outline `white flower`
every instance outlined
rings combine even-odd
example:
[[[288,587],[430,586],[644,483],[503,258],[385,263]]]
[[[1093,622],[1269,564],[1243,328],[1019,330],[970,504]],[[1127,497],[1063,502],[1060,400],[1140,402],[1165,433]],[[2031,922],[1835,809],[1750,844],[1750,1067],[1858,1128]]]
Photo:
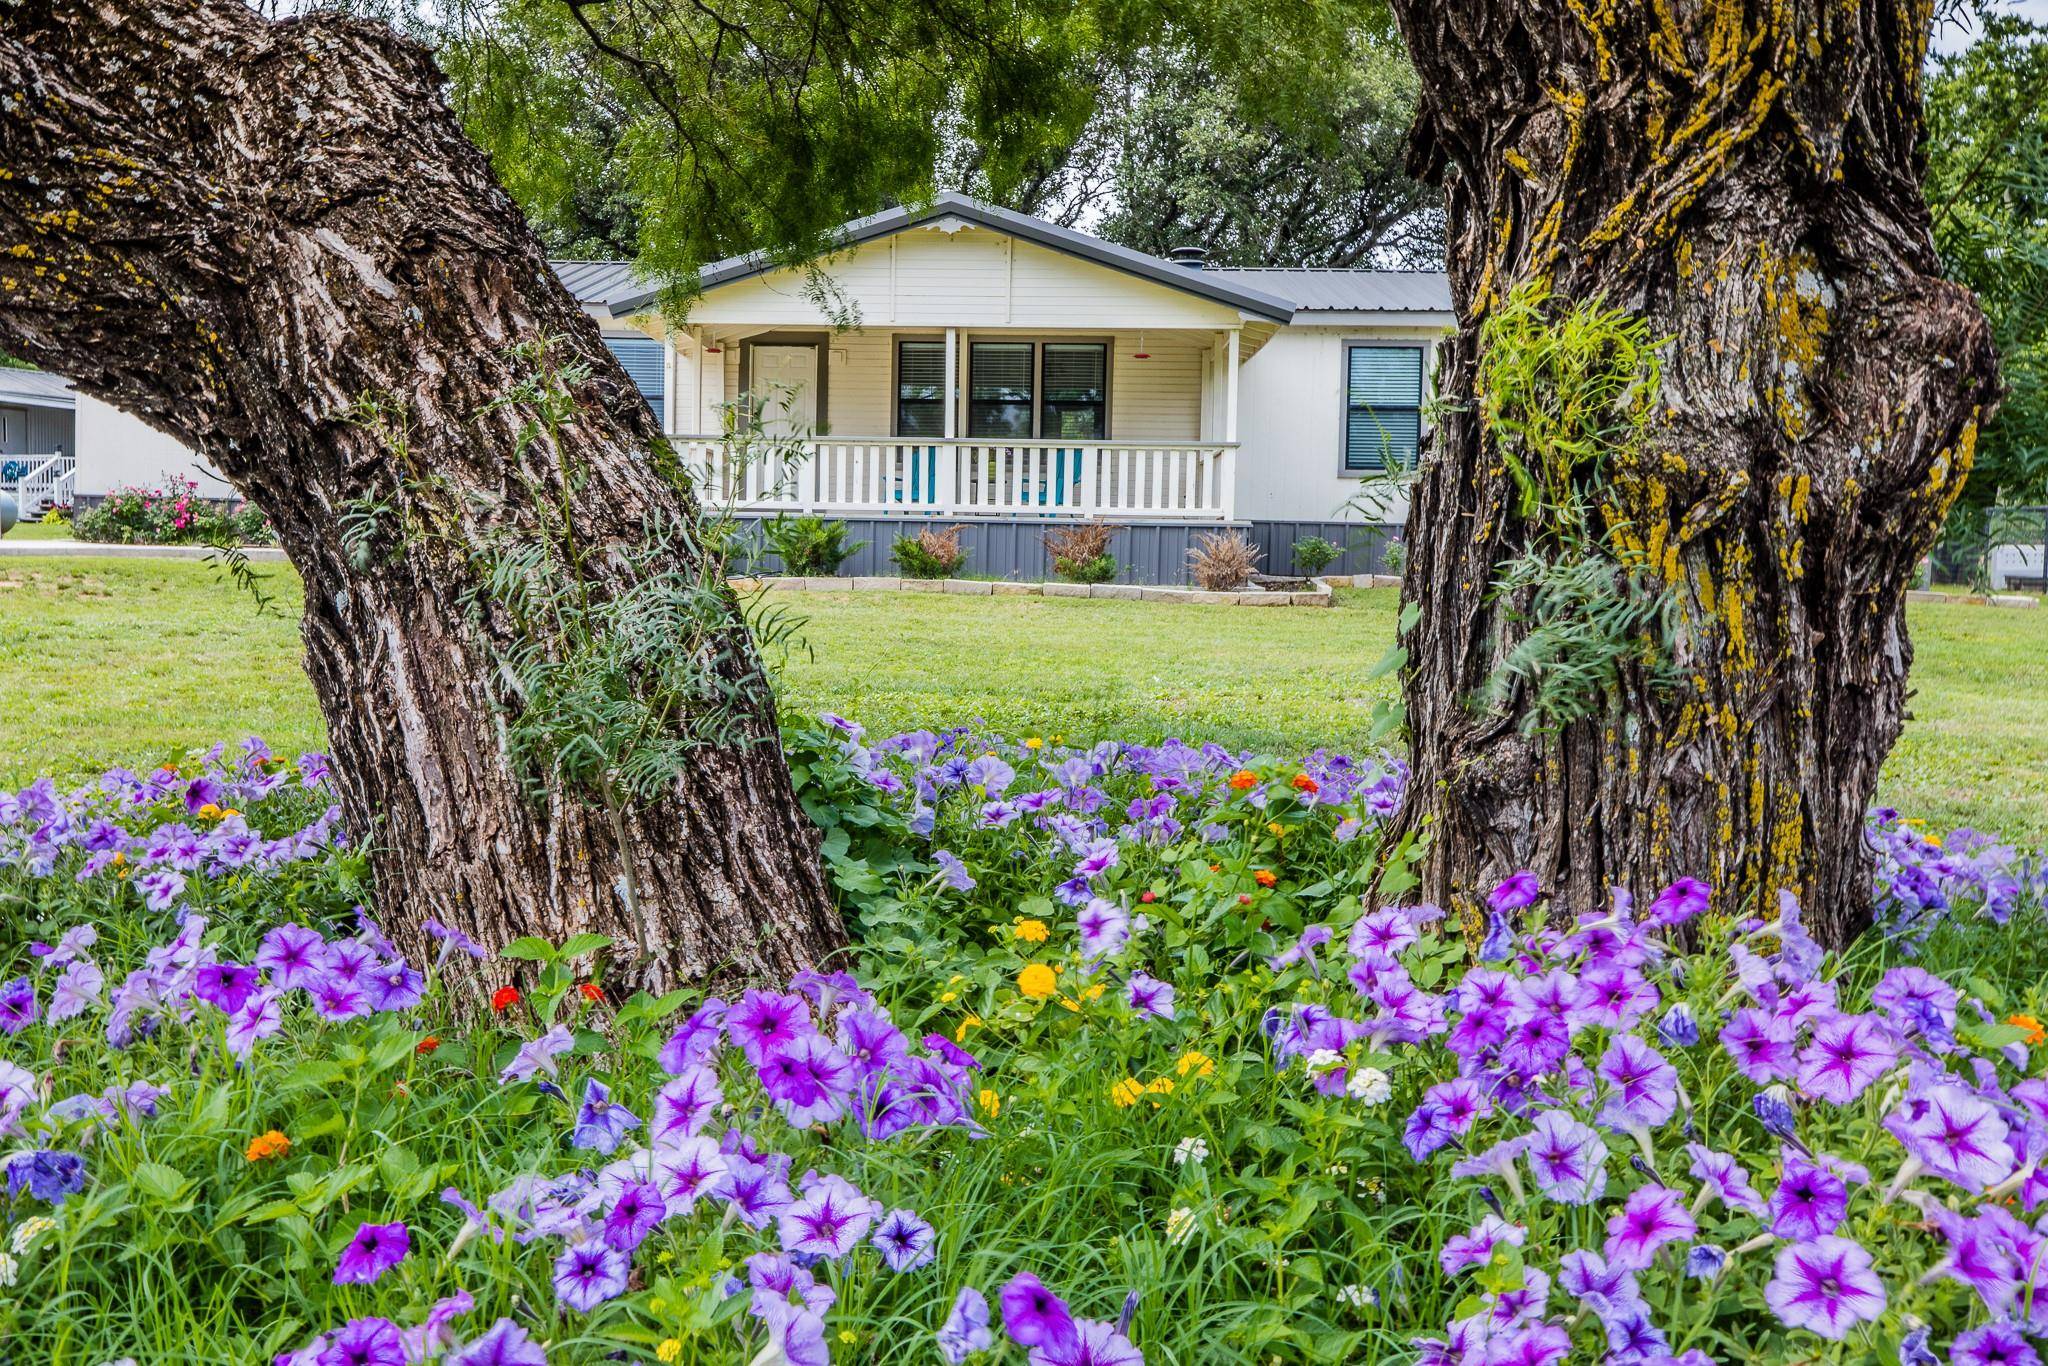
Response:
[[[1368,1106],[1377,1106],[1391,1099],[1391,1083],[1386,1073],[1378,1068],[1364,1067],[1353,1071],[1347,1080],[1346,1089],[1348,1095]]]
[[[31,1243],[43,1233],[55,1227],[54,1219],[44,1216],[35,1216],[26,1220],[15,1228],[11,1237],[11,1248],[16,1255],[25,1253]]]
[[[1359,1284],[1343,1286],[1337,1293],[1337,1298],[1340,1303],[1353,1308],[1377,1307],[1379,1300],[1377,1292],[1370,1287]]]
[[[1307,1070],[1312,1076],[1344,1065],[1344,1056],[1333,1049],[1319,1048],[1312,1051],[1306,1059]]]
[[[1209,1155],[1209,1149],[1205,1139],[1190,1136],[1183,1138],[1176,1147],[1173,1154],[1174,1165],[1184,1165],[1191,1161],[1199,1163],[1206,1160]]]
[[[1165,1235],[1170,1244],[1178,1245],[1186,1242],[1193,1232],[1195,1224],[1195,1213],[1190,1207],[1182,1206],[1172,1210],[1166,1222]]]
[[[17,1281],[18,1263],[14,1257],[4,1252],[0,1252],[0,1287],[12,1287]]]

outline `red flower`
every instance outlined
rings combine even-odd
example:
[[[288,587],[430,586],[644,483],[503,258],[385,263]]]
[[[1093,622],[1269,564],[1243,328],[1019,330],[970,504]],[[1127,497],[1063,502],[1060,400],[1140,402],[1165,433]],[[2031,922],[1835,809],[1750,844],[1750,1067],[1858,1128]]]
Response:
[[[1292,786],[1299,791],[1312,794],[1319,792],[1319,783],[1307,773],[1298,773],[1292,780]]]
[[[591,1002],[602,1002],[604,998],[603,989],[594,983],[586,982],[579,985],[579,990],[584,999]]]
[[[1147,890],[1141,893],[1140,899],[1143,904],[1152,904],[1156,899],[1154,892]]]
[[[430,1035],[423,1038],[416,1044],[416,1054],[424,1055],[429,1054],[437,1050],[441,1042],[438,1037]]]
[[[1240,893],[1237,898],[1240,905],[1249,905],[1252,899],[1250,895]]]
[[[516,988],[509,986],[498,988],[491,998],[491,1004],[494,1011],[502,1012],[518,1002],[522,998]]]
[[[1277,877],[1273,872],[1265,869],[1260,869],[1254,872],[1254,879],[1260,887],[1271,888],[1276,885]]]

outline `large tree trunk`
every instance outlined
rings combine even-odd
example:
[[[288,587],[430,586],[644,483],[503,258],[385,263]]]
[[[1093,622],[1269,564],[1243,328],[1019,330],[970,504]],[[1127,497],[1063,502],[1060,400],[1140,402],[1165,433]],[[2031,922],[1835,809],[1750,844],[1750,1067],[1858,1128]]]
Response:
[[[543,573],[571,566],[599,604],[651,573],[700,571],[695,505],[646,407],[601,343],[597,328],[553,278],[537,241],[442,101],[432,59],[384,27],[326,15],[271,23],[237,0],[24,0],[0,14],[0,342],[196,448],[268,513],[305,583],[304,639],[354,834],[370,845],[382,909],[405,942],[430,915],[490,943],[594,929],[629,947],[632,981],[653,987],[718,971],[782,975],[834,948],[844,935],[777,743],[772,700],[735,604],[721,591],[694,645],[716,675],[722,731],[689,752],[684,775],[651,800],[602,800],[606,780],[568,784],[509,757],[503,728],[522,711],[509,662],[525,651],[560,657],[565,640],[521,616],[512,582],[488,582],[490,570],[552,546]],[[575,408],[552,425],[533,386],[541,358],[567,369]],[[652,527],[683,528],[669,563],[634,562]]]
[[[1440,391],[1464,404],[1441,418],[1414,491],[1403,598],[1420,606],[1405,676],[1415,767],[1404,821],[1431,834],[1423,893],[1467,908],[1512,869],[1533,868],[1569,912],[1601,905],[1613,886],[1650,891],[1681,875],[1710,879],[1721,907],[1756,904],[1782,886],[1802,895],[1817,935],[1840,946],[1870,923],[1872,862],[1861,833],[1881,764],[1900,730],[1910,660],[1902,593],[1968,472],[1975,433],[1998,393],[1990,334],[1969,292],[1939,279],[1919,185],[1920,81],[1931,7],[1922,0],[1683,0],[1661,5],[1488,0],[1395,0],[1423,88],[1410,169],[1443,185],[1450,219],[1449,268],[1461,328],[1441,354]],[[1471,699],[1527,628],[1492,585],[1503,562],[1542,540],[1471,400],[1482,363],[1480,327],[1517,284],[1546,281],[1558,306],[1598,298],[1641,317],[1669,344],[1645,457],[1611,469],[1600,497],[1627,526],[1611,547],[1675,593],[1677,684],[1659,689],[1638,666],[1625,670],[1593,719],[1530,733],[1526,690],[1489,709]]]

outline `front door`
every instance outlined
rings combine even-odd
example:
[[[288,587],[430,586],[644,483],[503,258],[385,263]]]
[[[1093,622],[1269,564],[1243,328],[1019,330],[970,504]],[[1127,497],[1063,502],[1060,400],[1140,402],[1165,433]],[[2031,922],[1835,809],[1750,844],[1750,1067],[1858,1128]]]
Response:
[[[0,455],[15,455],[25,453],[26,431],[26,413],[24,409],[0,407]]]
[[[817,401],[818,349],[812,346],[763,345],[752,348],[751,388],[755,397],[758,430],[772,438],[807,437],[816,433],[818,423]]]

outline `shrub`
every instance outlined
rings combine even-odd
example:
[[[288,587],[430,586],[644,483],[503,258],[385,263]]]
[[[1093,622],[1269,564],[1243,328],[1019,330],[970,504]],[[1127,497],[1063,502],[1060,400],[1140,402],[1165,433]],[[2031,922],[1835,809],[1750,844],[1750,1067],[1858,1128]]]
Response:
[[[1406,550],[1405,543],[1399,539],[1392,539],[1386,543],[1382,550],[1381,557],[1386,572],[1390,574],[1399,574],[1403,571]]]
[[[945,530],[929,528],[920,531],[914,536],[900,535],[895,539],[890,557],[908,577],[921,579],[945,579],[959,573],[970,553],[959,542],[965,527],[955,526]]]
[[[1318,575],[1343,555],[1343,549],[1320,535],[1312,535],[1297,540],[1292,547],[1293,562],[1298,572],[1312,577]]]
[[[246,500],[231,504],[199,497],[195,480],[173,477],[160,487],[123,486],[115,488],[100,503],[74,517],[76,536],[85,541],[127,544],[272,544],[276,536],[262,512]]]
[[[1196,537],[1197,545],[1188,552],[1192,577],[1201,588],[1213,591],[1223,591],[1238,588],[1247,583],[1256,566],[1260,552],[1241,531],[1202,533]]]
[[[845,523],[811,515],[793,517],[783,514],[766,521],[762,529],[770,548],[781,558],[785,573],[796,576],[829,576],[835,574],[843,562],[867,543],[863,542],[846,543],[847,527]]]
[[[1076,583],[1091,584],[1107,582],[1115,577],[1119,566],[1109,547],[1122,528],[1108,523],[1090,522],[1055,528],[1044,533],[1043,542],[1055,572],[1061,579]]]

